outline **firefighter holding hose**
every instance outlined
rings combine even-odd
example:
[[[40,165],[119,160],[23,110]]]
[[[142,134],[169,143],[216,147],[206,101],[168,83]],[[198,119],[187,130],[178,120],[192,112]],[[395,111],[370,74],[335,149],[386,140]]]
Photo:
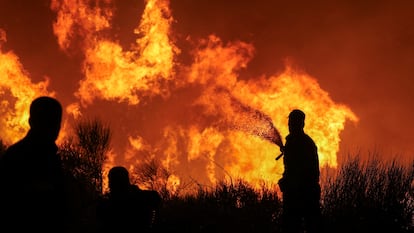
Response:
[[[279,158],[283,155],[284,171],[282,177],[278,183],[283,195],[283,213],[282,218],[283,226],[283,232],[305,232],[310,233],[319,232],[320,210],[320,191],[319,177],[320,173],[319,168],[319,162],[317,148],[312,138],[304,132],[305,118],[305,113],[300,110],[296,109],[291,111],[288,118],[289,134],[286,138],[286,143],[280,147],[282,153]]]

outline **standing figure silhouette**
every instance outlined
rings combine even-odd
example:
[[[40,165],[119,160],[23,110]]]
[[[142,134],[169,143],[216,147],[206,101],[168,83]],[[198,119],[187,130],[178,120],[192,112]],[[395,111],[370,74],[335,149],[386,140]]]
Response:
[[[116,166],[111,168],[108,174],[109,188],[109,192],[100,201],[97,207],[98,229],[98,233],[113,232],[141,232],[146,233],[154,231],[154,226],[161,202],[161,198],[158,193],[159,192],[148,190],[142,190],[137,186],[130,183],[129,174],[128,170],[124,167],[120,166]]]
[[[284,172],[282,177],[278,183],[283,194],[282,198],[283,204],[282,224],[283,232],[290,233],[296,233],[301,232],[312,233],[319,232],[320,212],[320,199],[321,191],[319,181],[320,170],[319,169],[319,162],[317,148],[312,138],[307,135],[304,131],[305,119],[305,113],[300,110],[296,109],[290,112],[288,120],[289,134],[286,138],[286,142],[283,149],[284,155]]]
[[[41,96],[32,101],[30,108],[29,124],[30,128],[25,136],[16,143],[8,147],[6,151],[0,159],[0,207],[1,215],[0,232],[23,232],[29,229],[34,232],[64,232],[65,199],[63,170],[60,158],[57,153],[58,148],[55,142],[60,132],[62,116],[62,106],[57,100],[51,97]]]

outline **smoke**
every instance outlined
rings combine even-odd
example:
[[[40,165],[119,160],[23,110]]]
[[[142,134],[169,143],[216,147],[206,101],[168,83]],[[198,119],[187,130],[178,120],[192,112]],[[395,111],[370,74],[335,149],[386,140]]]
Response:
[[[6,42],[7,41],[6,32],[2,29],[0,27],[0,49],[2,45],[2,44]]]

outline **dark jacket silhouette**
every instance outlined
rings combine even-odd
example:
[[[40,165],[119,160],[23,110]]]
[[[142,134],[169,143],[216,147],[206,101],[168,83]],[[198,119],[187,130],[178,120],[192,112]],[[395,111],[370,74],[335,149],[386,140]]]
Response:
[[[54,141],[57,139],[60,129],[62,113],[62,108],[60,104],[56,99],[48,97],[40,97],[31,102],[29,122],[30,128],[25,137],[8,148],[5,153],[0,159],[0,210],[1,214],[0,219],[0,232],[21,232],[28,229],[34,232],[43,232],[47,231],[56,232],[64,232],[63,228],[64,214],[65,214],[63,172],[60,158],[57,154],[57,147]]]
[[[317,147],[311,137],[306,134],[303,129],[304,125],[305,115],[301,110],[293,110],[289,115],[289,130],[290,134],[286,137],[286,142],[283,149],[284,155],[284,172],[282,177],[279,181],[279,186],[283,194],[283,224],[284,232],[303,232],[305,229],[307,233],[318,232],[319,227],[320,205],[320,193],[319,176],[320,174]],[[300,227],[304,225],[304,230]]]
[[[143,190],[139,189],[139,187],[130,183],[128,170],[121,166],[111,168],[108,175],[109,183],[109,193],[106,194],[98,204],[97,211],[99,232],[149,232],[153,231],[161,199],[157,191]]]

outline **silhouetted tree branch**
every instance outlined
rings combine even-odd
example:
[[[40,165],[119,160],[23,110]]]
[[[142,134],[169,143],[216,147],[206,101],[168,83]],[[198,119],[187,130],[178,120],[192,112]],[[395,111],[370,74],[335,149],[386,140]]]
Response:
[[[98,193],[102,193],[102,181],[103,165],[106,159],[106,154],[110,147],[111,132],[109,126],[104,124],[98,119],[94,119],[92,120],[88,119],[79,122],[75,127],[76,139],[72,138],[63,143],[61,147],[61,151],[62,159],[67,170],[71,172],[76,179],[82,180],[88,184],[93,186]]]

